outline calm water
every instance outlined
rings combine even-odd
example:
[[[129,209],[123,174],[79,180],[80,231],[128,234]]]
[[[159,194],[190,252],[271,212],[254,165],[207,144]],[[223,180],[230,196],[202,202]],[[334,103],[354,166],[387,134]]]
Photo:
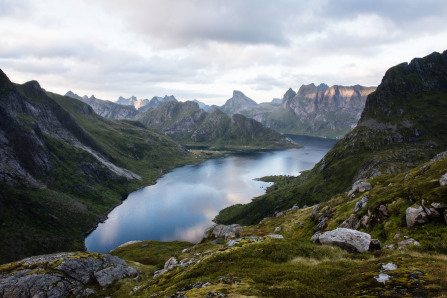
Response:
[[[272,184],[253,180],[268,175],[297,175],[302,171],[312,168],[334,145],[335,140],[301,136],[289,136],[305,148],[274,151],[233,154],[222,158],[214,159],[195,165],[189,165],[174,169],[159,179],[156,184],[144,188],[131,193],[124,202],[110,213],[107,220],[103,223],[84,240],[88,251],[99,252],[107,252],[123,243],[133,240],[159,240],[163,241],[182,240],[193,242],[200,240],[205,229],[213,224],[212,220],[218,213],[222,209],[233,204],[250,202],[253,197],[259,196],[265,193],[265,188]]]

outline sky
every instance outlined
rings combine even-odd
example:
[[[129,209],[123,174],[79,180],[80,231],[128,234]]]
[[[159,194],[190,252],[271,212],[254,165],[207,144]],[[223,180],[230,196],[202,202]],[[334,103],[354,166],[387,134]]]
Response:
[[[36,80],[48,91],[64,94],[69,90],[81,95],[94,95],[98,98],[115,101],[119,96],[145,98],[156,96],[173,95],[181,101],[196,99],[203,102],[221,105],[232,96],[233,90],[239,90],[257,102],[263,102],[282,97],[289,87],[296,90],[303,84],[354,85],[377,86],[388,68],[416,57],[423,57],[435,51],[442,52],[447,49],[447,1],[441,0],[163,0],[0,0],[0,67],[13,82],[20,83]]]

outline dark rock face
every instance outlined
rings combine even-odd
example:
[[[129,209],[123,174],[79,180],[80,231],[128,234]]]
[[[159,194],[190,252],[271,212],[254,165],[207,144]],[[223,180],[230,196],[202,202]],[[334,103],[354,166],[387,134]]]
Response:
[[[86,296],[97,293],[95,289],[108,287],[116,281],[120,279],[137,275],[137,270],[129,266],[120,258],[106,254],[84,253],[59,253],[55,254],[32,257],[17,262],[12,266],[0,271],[0,292],[3,297],[65,297],[73,295],[78,296]]]

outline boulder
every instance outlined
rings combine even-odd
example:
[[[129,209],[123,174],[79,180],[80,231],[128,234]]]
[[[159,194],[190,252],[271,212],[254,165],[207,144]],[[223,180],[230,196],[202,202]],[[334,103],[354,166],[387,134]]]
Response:
[[[281,226],[279,226],[275,228],[274,232],[275,234],[279,234],[280,233],[282,229]]]
[[[447,173],[443,175],[442,175],[439,181],[440,185],[442,186],[446,186],[447,184]]]
[[[296,211],[294,210],[299,210],[299,206],[296,204],[292,206],[289,210]]]
[[[354,209],[354,213],[355,213],[359,211],[365,207],[368,201],[368,197],[366,196],[362,197],[356,204]]]
[[[409,229],[414,228],[414,226],[419,224],[419,225],[423,224],[428,223],[429,219],[427,214],[422,206],[418,206],[417,208],[409,207],[406,210],[406,220],[407,226]]]
[[[350,214],[352,215],[341,224],[340,223],[339,228],[345,228],[357,230],[360,226],[360,221],[358,217],[354,214]]]
[[[349,197],[351,197],[351,195],[357,193],[355,192],[359,192],[362,193],[371,189],[372,187],[372,185],[368,182],[366,182],[362,180],[357,180],[353,185],[351,191],[349,191],[348,196]]]
[[[222,238],[229,239],[234,238],[236,237],[236,233],[242,231],[242,227],[240,225],[236,224],[231,224],[233,225],[215,225],[213,230],[212,231],[211,235],[215,237],[216,238]]]
[[[371,241],[371,237],[369,234],[361,232],[356,230],[344,228],[338,228],[331,231],[323,232],[318,238],[319,242],[324,245],[335,245],[352,252],[364,252],[369,250]]]
[[[420,244],[419,242],[411,238],[398,242],[398,244],[399,246],[406,247],[410,245],[412,245],[419,246]]]
[[[273,234],[268,236],[272,239],[283,239],[285,238],[281,235],[275,235]]]
[[[137,276],[137,269],[130,267],[120,258],[106,254],[84,253],[58,253],[48,255],[31,257],[17,262],[12,271],[7,269],[0,272],[0,297],[51,297],[84,296],[93,295],[97,292],[90,287],[96,288],[97,287],[105,288],[111,285],[118,280],[123,278]]]

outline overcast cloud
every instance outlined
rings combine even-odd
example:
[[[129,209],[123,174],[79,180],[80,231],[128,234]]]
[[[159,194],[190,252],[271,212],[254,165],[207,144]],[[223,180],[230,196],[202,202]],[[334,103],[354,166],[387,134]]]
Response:
[[[119,96],[144,98],[174,94],[180,100],[197,99],[212,104],[223,104],[236,88],[260,103],[282,95],[291,87],[296,91],[301,84],[318,83],[349,85],[378,85],[385,71],[393,65],[437,51],[441,52],[447,49],[447,1],[443,0],[324,0],[306,1],[294,0],[98,0],[0,0],[0,67],[14,82],[21,83],[33,79],[38,80],[45,89],[63,94],[69,89],[81,95],[92,94],[102,99],[116,100]]]

